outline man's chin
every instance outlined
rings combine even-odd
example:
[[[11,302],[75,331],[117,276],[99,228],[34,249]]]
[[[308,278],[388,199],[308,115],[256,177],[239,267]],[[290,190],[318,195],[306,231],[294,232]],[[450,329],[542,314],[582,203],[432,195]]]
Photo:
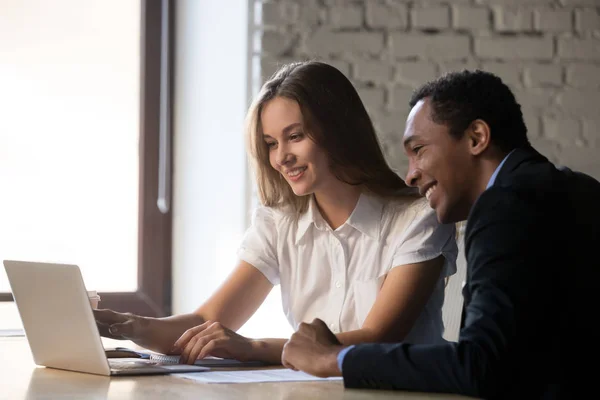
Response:
[[[447,210],[443,205],[438,205],[435,209],[436,215],[439,223],[444,224],[454,223],[457,222],[453,217]]]
[[[448,224],[457,223],[466,220],[467,218],[466,216],[464,217],[458,215],[454,215],[446,212],[439,212],[437,209],[436,212],[437,218],[439,223],[444,224]]]

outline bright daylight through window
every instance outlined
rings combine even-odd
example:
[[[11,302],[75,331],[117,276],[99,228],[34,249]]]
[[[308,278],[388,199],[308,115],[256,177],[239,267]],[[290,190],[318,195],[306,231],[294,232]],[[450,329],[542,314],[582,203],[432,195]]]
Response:
[[[0,130],[0,179],[3,191],[0,201],[0,258],[75,263],[80,266],[87,287],[98,291],[129,292],[137,289],[138,245],[140,50],[140,5],[138,1],[100,0],[0,0],[0,74],[2,126]],[[1,313],[13,303],[0,301],[0,329],[15,322]],[[4,269],[0,267],[0,293],[10,292]]]

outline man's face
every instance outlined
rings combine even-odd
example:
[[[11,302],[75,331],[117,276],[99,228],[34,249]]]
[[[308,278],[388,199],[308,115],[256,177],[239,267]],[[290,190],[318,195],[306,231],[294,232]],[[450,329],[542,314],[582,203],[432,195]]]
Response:
[[[472,193],[476,166],[469,149],[469,140],[468,135],[463,135],[462,139],[457,139],[450,135],[449,128],[445,125],[437,124],[430,119],[431,106],[427,98],[415,104],[408,117],[404,137],[404,148],[409,160],[409,167],[406,182],[409,186],[418,187],[421,194],[426,196],[431,207],[435,210],[440,223],[451,223],[461,221],[467,218],[473,199]]]

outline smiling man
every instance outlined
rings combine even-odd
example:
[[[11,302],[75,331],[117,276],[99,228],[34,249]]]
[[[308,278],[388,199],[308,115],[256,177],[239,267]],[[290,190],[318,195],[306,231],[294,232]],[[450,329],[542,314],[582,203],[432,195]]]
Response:
[[[555,166],[529,144],[520,106],[509,88],[495,75],[481,71],[463,71],[448,74],[423,86],[414,93],[404,136],[404,148],[410,162],[406,182],[426,196],[441,223],[452,223],[467,220],[465,243],[467,267],[462,324],[458,342],[430,345],[413,345],[409,343],[342,345],[320,320],[302,325],[285,346],[282,358],[284,365],[320,376],[342,375],[347,388],[398,389],[462,394],[483,398],[569,398],[595,384],[583,359],[597,353],[594,349],[597,334],[589,328],[590,320],[598,312],[599,302],[594,292],[598,281],[598,256],[592,252],[600,243],[600,183],[587,175]]]

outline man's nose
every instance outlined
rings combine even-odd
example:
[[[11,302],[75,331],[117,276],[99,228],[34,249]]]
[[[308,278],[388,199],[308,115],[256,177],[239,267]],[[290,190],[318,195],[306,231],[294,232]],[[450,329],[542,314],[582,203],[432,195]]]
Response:
[[[419,178],[420,178],[420,172],[418,169],[411,165],[409,165],[409,168],[405,181],[408,186],[415,187],[417,186]]]

